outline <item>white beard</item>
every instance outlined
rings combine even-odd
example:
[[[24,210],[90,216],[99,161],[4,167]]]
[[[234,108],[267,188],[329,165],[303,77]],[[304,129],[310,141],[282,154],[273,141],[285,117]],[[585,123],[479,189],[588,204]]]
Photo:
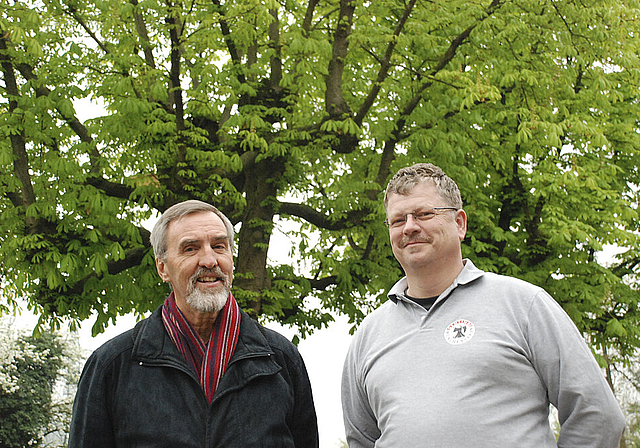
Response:
[[[195,310],[201,313],[206,313],[219,312],[225,305],[229,294],[229,290],[225,284],[220,291],[210,293],[206,293],[196,288],[187,295],[186,300],[187,304]]]
[[[225,305],[230,292],[231,281],[228,276],[223,273],[218,267],[211,269],[206,269],[201,267],[192,277],[186,295],[186,303],[196,311],[202,313],[206,313],[219,312]],[[222,279],[222,284],[220,288],[210,292],[203,292],[197,288],[197,279],[206,274],[218,277]]]

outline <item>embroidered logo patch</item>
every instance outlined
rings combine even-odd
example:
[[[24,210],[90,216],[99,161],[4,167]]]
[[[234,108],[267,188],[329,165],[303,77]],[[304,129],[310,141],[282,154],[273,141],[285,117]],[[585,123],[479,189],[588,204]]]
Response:
[[[456,345],[462,344],[469,341],[473,336],[475,332],[475,327],[473,323],[467,320],[460,319],[451,323],[445,330],[444,335],[445,339],[449,344]]]

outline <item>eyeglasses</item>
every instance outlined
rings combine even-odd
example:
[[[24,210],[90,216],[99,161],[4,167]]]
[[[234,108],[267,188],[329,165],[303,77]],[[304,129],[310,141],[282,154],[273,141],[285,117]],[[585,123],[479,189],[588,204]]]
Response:
[[[429,220],[436,216],[437,213],[441,211],[453,210],[454,211],[459,209],[455,207],[435,207],[428,210],[422,211],[418,211],[410,213],[405,214],[399,217],[389,220],[387,219],[384,221],[387,226],[392,229],[397,229],[402,227],[406,224],[408,215],[411,215],[416,221],[424,222]]]

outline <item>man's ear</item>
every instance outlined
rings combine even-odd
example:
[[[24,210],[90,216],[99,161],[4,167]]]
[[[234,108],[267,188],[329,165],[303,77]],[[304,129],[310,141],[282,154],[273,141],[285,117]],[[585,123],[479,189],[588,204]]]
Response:
[[[463,241],[466,235],[467,229],[467,217],[466,212],[462,209],[456,211],[455,219],[458,229],[458,233],[460,241]]]
[[[160,258],[156,258],[155,260],[157,271],[161,279],[165,282],[170,282],[170,278],[166,270],[166,266],[165,262],[161,259]]]

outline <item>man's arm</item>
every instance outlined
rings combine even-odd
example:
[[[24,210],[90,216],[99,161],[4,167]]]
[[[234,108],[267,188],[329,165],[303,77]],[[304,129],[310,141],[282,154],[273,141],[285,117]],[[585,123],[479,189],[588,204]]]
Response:
[[[100,366],[96,356],[92,355],[86,363],[79,382],[74,404],[69,436],[68,448],[115,448],[114,434],[111,425],[111,419],[108,412],[107,397],[104,374],[104,366]]]
[[[547,388],[550,401],[558,410],[561,428],[557,447],[610,448],[617,448],[625,425],[624,416],[601,370],[588,346],[571,320],[555,300],[542,291],[536,298],[529,312],[529,341],[532,351],[534,367]]]
[[[292,376],[294,387],[295,400],[294,411],[294,421],[291,428],[296,448],[317,448],[319,444],[317,421],[311,386],[307,371],[304,362],[296,348],[297,359],[292,367],[293,371]]]
[[[345,360],[343,371],[341,391],[342,399],[343,416],[347,441],[349,448],[373,448],[376,441],[381,435],[373,412],[371,408],[362,383],[361,378],[357,371],[355,341],[353,341]]]

